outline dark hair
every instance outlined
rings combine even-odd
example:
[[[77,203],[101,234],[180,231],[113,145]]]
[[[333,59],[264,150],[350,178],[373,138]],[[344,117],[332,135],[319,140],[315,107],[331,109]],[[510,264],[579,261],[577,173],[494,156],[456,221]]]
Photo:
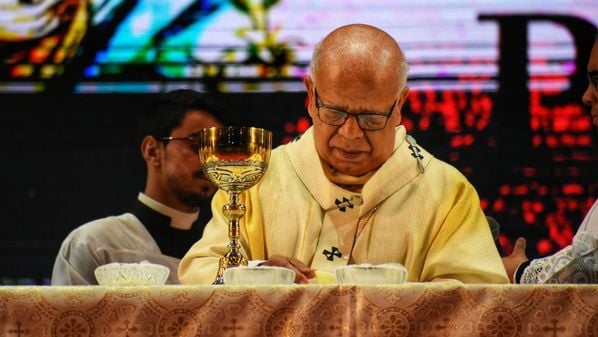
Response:
[[[179,89],[159,94],[148,106],[142,113],[139,120],[137,135],[137,139],[139,142],[146,136],[160,137],[169,136],[172,130],[180,126],[186,114],[191,110],[200,110],[211,115],[225,125],[224,110],[219,104],[215,103],[207,93],[202,93],[188,89]]]

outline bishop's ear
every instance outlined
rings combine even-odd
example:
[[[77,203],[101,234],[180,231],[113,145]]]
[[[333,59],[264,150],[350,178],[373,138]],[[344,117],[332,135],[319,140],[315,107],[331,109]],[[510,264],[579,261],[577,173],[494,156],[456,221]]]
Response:
[[[314,113],[317,114],[317,113],[313,107],[315,107],[315,98],[313,94],[314,90],[314,85],[313,78],[309,75],[308,75],[304,77],[304,84],[306,88],[307,92],[308,106],[308,112],[313,121],[314,116],[315,117]]]
[[[391,122],[395,127],[401,124],[402,118],[402,108],[408,97],[410,88],[409,87],[405,85],[401,90],[396,107],[395,106],[396,112],[392,115],[391,116]]]
[[[160,165],[163,148],[162,143],[154,137],[150,135],[144,137],[141,143],[141,153],[144,159],[148,165],[156,166]]]

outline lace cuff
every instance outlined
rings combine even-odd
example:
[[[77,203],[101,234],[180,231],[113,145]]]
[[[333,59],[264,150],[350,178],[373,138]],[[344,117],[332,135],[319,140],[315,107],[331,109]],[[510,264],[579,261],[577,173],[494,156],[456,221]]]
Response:
[[[553,255],[540,259],[532,260],[527,268],[522,272],[520,282],[526,284],[549,283],[598,283],[598,233],[586,232],[580,232],[574,237],[573,244],[564,248]]]

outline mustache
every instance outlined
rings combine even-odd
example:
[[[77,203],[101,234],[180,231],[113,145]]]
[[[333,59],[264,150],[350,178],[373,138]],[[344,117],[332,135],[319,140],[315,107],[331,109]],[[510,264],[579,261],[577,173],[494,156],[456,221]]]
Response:
[[[585,104],[585,102],[582,106],[584,112],[589,114],[593,116],[595,116],[598,112],[595,111],[597,110],[592,108],[594,107],[590,104]],[[595,112],[597,113],[594,113]]]
[[[582,107],[583,111],[587,112],[591,112],[592,108],[591,105],[590,105],[583,103],[582,102]]]
[[[202,171],[204,170],[200,170],[193,173],[193,175],[194,178],[203,178],[207,179],[207,177],[205,173]]]

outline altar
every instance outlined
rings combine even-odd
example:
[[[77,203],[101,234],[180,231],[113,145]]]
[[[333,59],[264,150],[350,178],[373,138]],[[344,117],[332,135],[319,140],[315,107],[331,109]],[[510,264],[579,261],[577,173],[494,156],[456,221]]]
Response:
[[[450,282],[446,283],[411,283],[399,285],[346,286],[342,285],[218,286],[154,286],[132,287],[72,286],[0,286],[0,336],[13,337],[54,336],[69,337],[104,336],[228,336],[232,337],[253,336],[453,336],[513,337],[518,336],[598,336],[598,285],[466,285]]]

